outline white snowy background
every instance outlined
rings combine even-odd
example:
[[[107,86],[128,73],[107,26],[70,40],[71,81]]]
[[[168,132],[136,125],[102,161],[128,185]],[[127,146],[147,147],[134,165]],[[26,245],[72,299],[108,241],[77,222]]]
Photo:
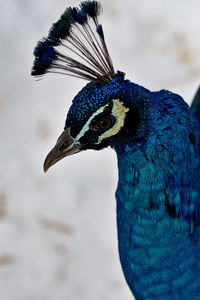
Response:
[[[45,175],[42,170],[43,160],[63,129],[66,114],[73,98],[86,82],[68,77],[56,76],[47,76],[39,82],[30,76],[33,59],[32,51],[37,41],[46,34],[52,23],[56,21],[67,6],[78,5],[80,1],[64,0],[0,0],[0,138],[1,142],[0,153],[0,300],[126,300],[133,299],[123,277],[118,257],[115,208],[115,199],[114,195],[117,183],[117,170],[115,153],[110,149],[99,152],[89,151],[67,158],[54,167]],[[190,102],[200,82],[200,0],[150,0],[102,0],[104,7],[104,14],[102,21],[108,46],[115,68],[126,72],[127,78],[152,90],[169,89],[182,95],[186,101]]]

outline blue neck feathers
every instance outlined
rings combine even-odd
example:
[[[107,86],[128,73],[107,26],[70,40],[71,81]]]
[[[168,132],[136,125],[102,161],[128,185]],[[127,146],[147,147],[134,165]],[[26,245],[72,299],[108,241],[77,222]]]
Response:
[[[192,299],[190,295],[197,293],[198,285],[185,291],[185,297],[182,292],[185,281],[189,285],[196,281],[195,275],[187,276],[188,265],[191,269],[199,268],[196,263],[199,259],[199,253],[195,254],[194,229],[194,225],[199,221],[198,216],[194,219],[194,212],[197,205],[197,194],[195,190],[199,190],[199,181],[194,183],[194,178],[200,178],[199,163],[199,155],[196,149],[200,145],[195,145],[196,139],[195,132],[199,132],[199,124],[182,98],[166,91],[161,91],[157,93],[151,93],[144,90],[145,98],[138,99],[145,105],[146,114],[142,116],[141,124],[137,135],[133,141],[125,145],[120,145],[115,147],[118,159],[119,181],[116,194],[117,204],[117,217],[119,248],[120,259],[125,276],[130,288],[134,294],[136,300],[151,299]],[[193,192],[192,203],[188,203],[186,188],[189,184]],[[173,298],[175,288],[177,296],[182,298]],[[148,128],[148,132],[143,131],[143,127]],[[178,272],[180,264],[182,268],[180,274]],[[148,109],[148,101],[152,102]],[[177,274],[173,273],[177,266]]]

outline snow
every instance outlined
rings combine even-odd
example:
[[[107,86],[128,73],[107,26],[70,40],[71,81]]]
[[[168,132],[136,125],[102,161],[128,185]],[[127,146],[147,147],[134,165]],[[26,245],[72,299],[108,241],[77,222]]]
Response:
[[[32,0],[8,0],[2,2],[0,15],[1,55],[0,122],[1,149],[0,162],[1,166],[0,197],[0,294],[2,300],[103,300],[124,300],[133,299],[124,279],[118,257],[114,192],[117,185],[117,167],[115,153],[110,149],[98,152],[90,151],[75,155],[60,162],[45,175],[42,170],[43,160],[62,131],[67,111],[73,98],[86,82],[68,77],[48,76],[43,80],[35,81],[30,75],[33,58],[32,52],[37,41],[48,32],[50,25],[56,20],[68,5],[78,5],[80,1]],[[108,46],[115,68],[126,72],[127,78],[152,90],[169,89],[180,94],[189,102],[192,98],[199,84],[200,70],[199,54],[200,50],[199,36],[200,26],[199,18],[200,4],[199,0],[188,1],[156,0],[147,1],[127,0],[104,1],[103,25]]]

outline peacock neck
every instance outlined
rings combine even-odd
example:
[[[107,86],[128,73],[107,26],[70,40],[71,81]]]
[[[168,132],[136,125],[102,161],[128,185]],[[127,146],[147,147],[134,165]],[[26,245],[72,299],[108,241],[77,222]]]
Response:
[[[148,159],[148,154],[141,149],[139,150],[135,150],[135,145],[125,145],[122,150],[116,149],[118,160],[118,166],[119,178],[118,187],[116,193],[118,218],[120,224],[121,213],[126,219],[132,227],[140,219],[146,219],[148,222],[156,225],[158,221],[168,215],[165,205],[165,196],[164,192],[166,183],[165,176],[165,169],[158,169],[154,163]],[[164,157],[163,159],[163,166],[164,164]]]
[[[137,300],[155,299],[160,300],[183,299],[181,300],[198,299],[190,295],[199,295],[198,286],[191,285],[196,281],[195,275],[200,273],[198,262],[199,256],[193,237],[193,222],[194,210],[190,210],[197,204],[196,195],[200,187],[197,179],[194,183],[194,178],[199,179],[199,153],[194,149],[199,149],[199,145],[196,146],[195,141],[198,141],[199,124],[194,118],[186,103],[179,97],[166,91],[155,92],[149,95],[150,91],[142,91],[142,98],[138,96],[140,92],[128,95],[136,105],[140,105],[141,114],[136,134],[129,137],[125,144],[114,145],[118,160],[119,183],[116,193],[117,207],[117,218],[118,238],[120,259],[125,277],[130,288]],[[192,205],[188,202],[184,187],[193,186]],[[195,270],[192,274],[188,274],[188,269]],[[187,290],[182,291],[184,285],[188,286]],[[151,107],[149,103],[148,96],[151,100]],[[136,87],[137,92],[140,87]]]
[[[188,224],[183,221],[180,227],[179,219],[170,217],[165,202],[165,169],[157,169],[156,165],[149,161],[147,153],[141,149],[137,150],[131,145],[127,145],[122,148],[116,148],[118,160],[119,180],[116,196],[117,202],[117,219],[118,231],[119,251],[122,267],[128,284],[136,299],[137,300],[142,300],[146,299],[143,291],[144,285],[148,294],[154,299],[155,286],[159,283],[156,299],[172,299],[169,293],[171,291],[172,279],[172,271],[175,265],[179,265],[191,255],[192,247],[187,235],[183,235],[183,231],[187,232],[188,228]],[[159,281],[163,275],[162,285],[161,289]],[[163,153],[163,163],[164,166],[166,154]],[[153,276],[156,272],[157,279]],[[171,246],[176,245],[172,250]],[[169,295],[164,298],[163,295]]]

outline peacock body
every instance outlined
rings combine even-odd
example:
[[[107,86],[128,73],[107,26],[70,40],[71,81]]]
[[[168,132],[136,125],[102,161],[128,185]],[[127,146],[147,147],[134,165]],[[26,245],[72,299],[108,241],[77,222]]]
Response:
[[[67,115],[65,127],[55,146],[48,155],[44,164],[44,171],[64,157],[88,149],[100,150],[110,145],[117,152],[119,179],[116,195],[117,205],[117,219],[119,252],[122,268],[127,282],[136,300],[189,300],[196,300],[200,299],[200,198],[200,124],[198,119],[200,108],[200,93],[197,94],[191,110],[180,96],[165,90],[157,92],[152,92],[125,79],[125,74],[121,72],[115,72],[106,46],[102,27],[99,23],[100,4],[94,0],[81,3],[81,8],[68,8],[57,23],[54,23],[47,38],[39,42],[34,52],[36,58],[31,75],[40,76],[47,72],[56,72],[83,78],[91,81],[75,97]],[[64,54],[56,49],[60,45],[80,58],[78,59]],[[86,47],[76,31],[88,42]],[[95,32],[92,28],[91,22],[95,28]]]

